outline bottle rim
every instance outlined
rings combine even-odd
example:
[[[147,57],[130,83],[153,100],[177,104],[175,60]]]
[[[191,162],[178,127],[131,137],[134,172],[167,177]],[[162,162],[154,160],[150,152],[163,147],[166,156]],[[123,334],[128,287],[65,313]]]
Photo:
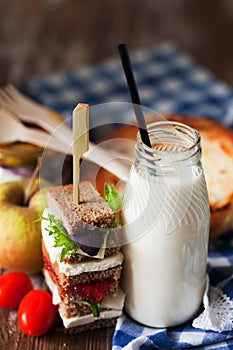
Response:
[[[158,161],[160,166],[165,166],[175,161],[176,162],[184,161],[187,159],[199,159],[201,155],[201,137],[199,132],[194,128],[184,123],[174,121],[170,121],[157,121],[150,123],[147,125],[149,137],[152,145],[152,148],[144,144],[141,139],[139,131],[137,134],[137,142],[135,148],[140,154],[147,161]],[[164,147],[155,147],[155,143],[159,141]]]

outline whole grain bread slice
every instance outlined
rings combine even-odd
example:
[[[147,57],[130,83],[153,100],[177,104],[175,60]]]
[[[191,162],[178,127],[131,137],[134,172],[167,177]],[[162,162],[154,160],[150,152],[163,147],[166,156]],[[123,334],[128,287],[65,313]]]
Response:
[[[73,184],[62,186],[57,186],[47,189],[46,195],[49,212],[53,214],[57,219],[61,220],[64,227],[67,231],[69,235],[73,235],[77,233],[80,233],[87,228],[90,229],[95,226],[103,228],[110,227],[114,220],[114,214],[110,207],[105,203],[99,194],[91,183],[87,181],[79,183],[80,196],[79,199],[79,203],[77,206],[73,201]]]
[[[90,182],[86,181],[79,184],[79,203],[77,206],[73,201],[73,185],[58,186],[50,188],[46,191],[46,196],[49,213],[54,215],[56,219],[60,220],[67,234],[74,243],[78,245],[81,250],[91,256],[95,256],[100,248],[102,247],[106,234],[106,228],[110,228],[115,218],[114,213],[108,205],[101,197],[94,187]]]

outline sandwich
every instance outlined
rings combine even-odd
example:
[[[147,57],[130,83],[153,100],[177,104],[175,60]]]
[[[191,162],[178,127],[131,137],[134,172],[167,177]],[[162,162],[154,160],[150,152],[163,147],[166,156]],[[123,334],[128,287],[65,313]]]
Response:
[[[122,313],[125,296],[120,287],[119,283],[122,269],[123,257],[120,247],[119,234],[120,223],[116,213],[121,200],[114,187],[105,185],[105,198],[104,200],[89,181],[79,183],[79,204],[73,204],[73,184],[48,188],[46,194],[47,206],[43,214],[41,223],[42,231],[42,250],[44,262],[43,274],[47,285],[53,295],[53,303],[58,305],[58,310],[65,329],[79,332],[90,329],[113,325]]]

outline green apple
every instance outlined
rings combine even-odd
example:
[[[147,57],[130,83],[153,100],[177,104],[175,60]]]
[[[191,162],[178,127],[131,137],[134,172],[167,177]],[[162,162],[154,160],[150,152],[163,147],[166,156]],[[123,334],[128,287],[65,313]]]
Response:
[[[39,272],[42,267],[41,236],[41,230],[40,223],[38,220],[42,214],[45,207],[45,197],[44,197],[41,183],[37,178],[34,184],[33,193],[29,201],[26,205],[24,204],[25,190],[27,187],[29,180],[21,180],[10,182],[0,184],[0,267],[9,270],[22,271],[29,274],[33,274]]]

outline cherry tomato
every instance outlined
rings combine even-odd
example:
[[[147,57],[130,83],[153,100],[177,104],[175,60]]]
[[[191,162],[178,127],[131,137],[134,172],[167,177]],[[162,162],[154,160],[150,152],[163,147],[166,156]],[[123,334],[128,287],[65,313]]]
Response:
[[[29,276],[21,272],[10,272],[4,274],[0,276],[0,308],[7,308],[5,309],[17,308],[21,300],[29,291],[33,289],[33,286]]]
[[[21,300],[18,311],[18,322],[19,326],[24,333],[33,336],[39,336],[45,334],[52,326],[55,320],[57,311],[57,307],[52,304],[52,297],[50,293],[45,291],[39,290],[32,290]]]

